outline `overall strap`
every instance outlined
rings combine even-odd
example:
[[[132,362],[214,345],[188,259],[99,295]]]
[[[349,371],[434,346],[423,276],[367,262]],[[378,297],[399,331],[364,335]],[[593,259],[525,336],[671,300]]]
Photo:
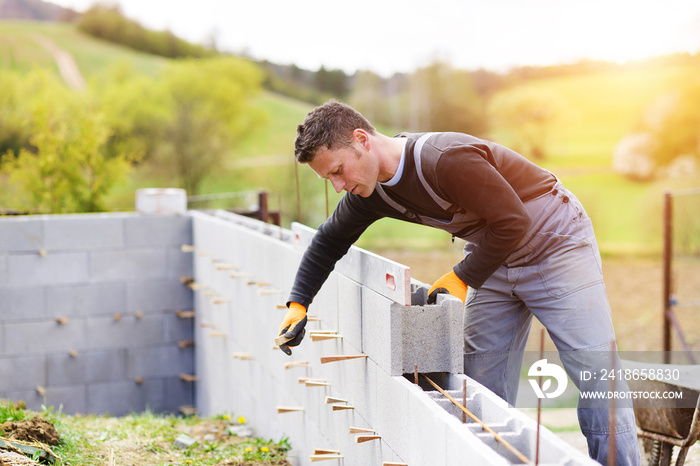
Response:
[[[417,140],[414,146],[413,152],[417,174],[425,190],[431,197],[442,209],[447,210],[453,205],[438,196],[426,180],[422,171],[421,162],[421,152],[424,144],[430,137],[437,133],[426,133]]]

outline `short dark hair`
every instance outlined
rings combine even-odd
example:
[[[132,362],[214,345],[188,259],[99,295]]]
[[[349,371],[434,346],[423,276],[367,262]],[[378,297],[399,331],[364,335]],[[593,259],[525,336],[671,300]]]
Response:
[[[376,130],[366,118],[350,106],[335,100],[330,100],[309,112],[302,123],[297,128],[297,136],[295,142],[295,156],[298,162],[303,163],[312,162],[319,148],[334,149],[351,145],[353,131],[358,128],[365,130],[371,134],[375,134]]]

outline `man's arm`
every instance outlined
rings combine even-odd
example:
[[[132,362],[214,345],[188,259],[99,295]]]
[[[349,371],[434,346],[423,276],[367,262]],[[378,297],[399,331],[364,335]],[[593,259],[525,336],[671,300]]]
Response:
[[[488,147],[472,145],[465,147],[456,147],[448,150],[441,157],[438,163],[436,173],[439,183],[436,187],[440,194],[454,204],[474,213],[485,221],[486,229],[472,253],[454,267],[453,271],[463,282],[472,287],[479,288],[503,263],[516,248],[525,235],[532,222],[531,218],[519,196],[496,166],[500,161],[495,159]],[[517,171],[517,164],[507,168]]]

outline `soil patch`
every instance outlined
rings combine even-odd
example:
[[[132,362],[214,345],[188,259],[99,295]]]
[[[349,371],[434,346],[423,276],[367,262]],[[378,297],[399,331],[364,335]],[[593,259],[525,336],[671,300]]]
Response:
[[[54,446],[60,442],[59,434],[53,424],[37,416],[27,420],[6,422],[0,425],[0,431],[4,431],[6,437],[22,441],[31,442],[35,441]]]

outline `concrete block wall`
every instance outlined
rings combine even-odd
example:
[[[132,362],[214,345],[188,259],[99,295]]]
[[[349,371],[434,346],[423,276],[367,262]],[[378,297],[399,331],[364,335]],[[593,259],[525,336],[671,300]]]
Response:
[[[224,212],[209,214],[193,212],[196,327],[197,406],[202,416],[230,413],[247,417],[259,436],[276,439],[289,437],[293,448],[290,459],[294,465],[309,465],[316,449],[335,450],[344,458],[329,464],[379,465],[390,461],[412,465],[516,464],[520,461],[472,421],[462,425],[460,412],[424,383],[417,385],[411,382],[415,365],[460,400],[462,383],[462,304],[454,298],[443,297],[437,305],[425,306],[426,286],[410,280],[409,268],[354,247],[339,263],[307,312],[315,318],[307,324],[307,334],[301,346],[294,348],[291,358],[273,347],[297,267],[314,231],[298,224],[286,230]],[[536,423],[473,380],[467,380],[467,407],[530,459],[534,460]],[[542,427],[540,436],[541,464],[573,465],[595,463]],[[379,439],[358,443],[350,427],[369,429],[379,435]],[[334,332],[342,338],[313,342],[310,335],[319,331]],[[324,364],[320,358],[337,355],[359,355],[363,357]],[[342,400],[328,404],[328,397]]]
[[[191,217],[186,216],[119,213],[109,214],[33,216],[0,218],[0,398],[24,399],[31,408],[37,409],[44,403],[68,413],[109,413],[118,415],[148,409],[158,412],[175,412],[180,406],[194,404],[194,383],[180,380],[180,373],[194,374],[194,353],[192,347],[180,348],[178,342],[193,339],[193,319],[180,319],[175,311],[193,309],[193,292],[181,283],[181,277],[193,275],[191,255],[182,253],[180,245],[192,243]]]

